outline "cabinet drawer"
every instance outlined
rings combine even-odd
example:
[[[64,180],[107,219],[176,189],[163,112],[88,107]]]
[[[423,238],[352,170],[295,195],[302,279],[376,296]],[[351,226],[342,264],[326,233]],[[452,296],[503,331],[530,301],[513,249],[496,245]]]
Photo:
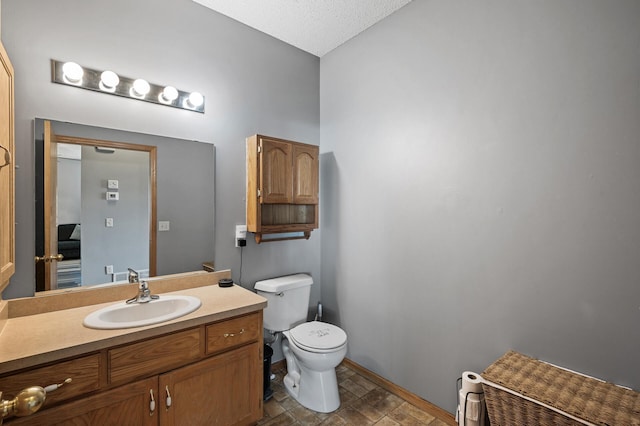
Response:
[[[207,341],[206,350],[207,354],[215,353],[230,348],[249,342],[257,340],[261,336],[262,330],[262,311],[209,325],[206,329],[206,335]]]
[[[78,397],[99,389],[100,359],[99,353],[79,358],[57,363],[53,365],[36,368],[20,373],[0,378],[0,387],[4,400],[14,396],[24,388],[35,386],[40,386],[44,387],[53,384],[59,384],[69,377],[73,381],[54,391],[47,394],[44,408],[65,400]]]
[[[115,383],[147,376],[151,374],[157,374],[198,359],[200,355],[200,331],[197,327],[192,329],[109,350],[108,355],[110,371],[109,376],[110,383]]]

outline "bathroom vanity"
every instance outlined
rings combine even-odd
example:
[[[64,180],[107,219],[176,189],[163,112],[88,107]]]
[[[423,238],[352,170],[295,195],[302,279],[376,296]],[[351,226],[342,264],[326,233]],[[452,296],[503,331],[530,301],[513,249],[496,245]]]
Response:
[[[34,415],[4,419],[9,424],[49,425],[56,424],[209,425],[253,424],[262,417],[262,390],[263,330],[262,309],[267,305],[264,298],[239,286],[222,288],[217,285],[218,279],[231,277],[229,270],[211,273],[201,272],[185,276],[159,277],[148,282],[154,294],[178,294],[198,297],[203,304],[199,309],[180,318],[158,324],[130,329],[98,330],[82,326],[83,318],[90,313],[136,292],[132,285],[80,292],[93,298],[91,305],[61,308],[60,303],[69,304],[69,294],[57,301],[53,295],[8,302],[8,317],[0,334],[0,387],[4,400],[29,386],[58,384],[71,377],[71,382],[48,394],[44,406]],[[57,310],[38,312],[44,305]]]

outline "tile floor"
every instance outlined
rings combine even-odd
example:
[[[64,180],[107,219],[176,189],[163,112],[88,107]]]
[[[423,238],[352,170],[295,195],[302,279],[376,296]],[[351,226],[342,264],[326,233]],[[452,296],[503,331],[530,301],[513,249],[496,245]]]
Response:
[[[272,372],[277,376],[272,382],[273,397],[264,404],[264,417],[258,424],[259,426],[318,425],[352,425],[356,426],[371,425],[420,425],[443,426],[448,424],[383,389],[343,364],[336,369],[342,406],[336,411],[328,414],[314,412],[305,408],[287,394],[282,381],[287,371],[283,368]]]

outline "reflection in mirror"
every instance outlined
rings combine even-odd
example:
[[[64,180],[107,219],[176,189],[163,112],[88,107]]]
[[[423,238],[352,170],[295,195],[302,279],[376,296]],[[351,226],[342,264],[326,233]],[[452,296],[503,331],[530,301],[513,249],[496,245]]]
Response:
[[[35,119],[36,153],[36,258],[36,292],[108,283],[127,282],[128,268],[136,269],[143,277],[202,269],[202,262],[213,262],[214,186],[214,147],[210,144],[60,122]],[[156,219],[169,224],[169,230],[158,233]]]

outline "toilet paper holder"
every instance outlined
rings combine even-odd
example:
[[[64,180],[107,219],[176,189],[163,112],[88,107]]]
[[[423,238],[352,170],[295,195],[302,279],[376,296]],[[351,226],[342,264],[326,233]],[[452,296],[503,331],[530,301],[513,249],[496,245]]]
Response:
[[[463,389],[463,380],[466,379],[468,384],[469,380],[472,380],[475,389],[479,386],[482,379],[480,375],[470,372],[464,372],[462,377],[458,378],[456,383],[458,404],[456,414],[456,421],[459,426],[483,426],[488,423],[488,414],[484,400],[484,390],[475,391],[467,389]],[[471,409],[471,417],[469,414],[468,403],[474,403],[476,410]],[[476,396],[475,400],[469,399],[472,394]],[[470,420],[468,425],[466,420]],[[464,403],[463,401],[464,394]]]

